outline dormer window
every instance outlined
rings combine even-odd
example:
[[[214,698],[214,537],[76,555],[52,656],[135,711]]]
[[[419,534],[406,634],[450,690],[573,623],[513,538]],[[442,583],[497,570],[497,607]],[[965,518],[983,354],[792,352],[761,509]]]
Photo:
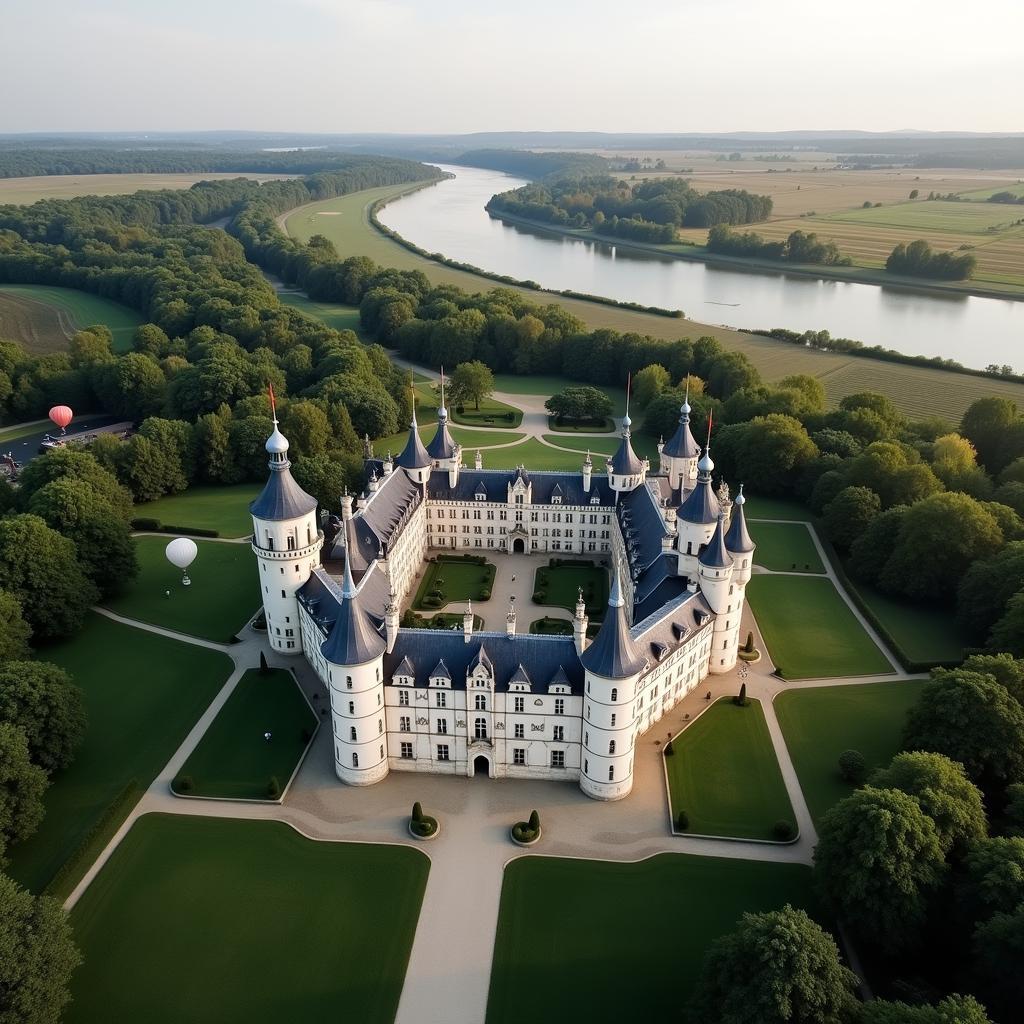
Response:
[[[590,500],[590,505],[596,505],[600,504],[600,498],[597,496],[593,496]]]
[[[485,500],[486,494],[477,492],[475,495],[475,501],[481,501]]]
[[[552,504],[562,504],[562,497],[557,495],[551,498]]]

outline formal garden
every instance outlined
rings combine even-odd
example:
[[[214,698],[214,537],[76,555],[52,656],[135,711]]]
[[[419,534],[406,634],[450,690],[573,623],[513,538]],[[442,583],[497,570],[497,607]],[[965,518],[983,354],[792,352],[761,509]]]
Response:
[[[63,1019],[70,1024],[130,1024],[143,1019],[152,1024],[179,1024],[183,1021],[247,1021],[253,1024],[275,1024],[283,1019],[305,1021],[343,1016],[369,1024],[393,1024],[430,864],[419,852],[404,847],[311,841],[283,823],[160,814],[139,818],[71,913],[71,924],[85,960],[72,979],[72,1001]]]
[[[588,617],[596,621],[603,619],[608,600],[608,572],[589,559],[552,558],[549,565],[536,570],[534,586],[534,603],[560,607],[574,614],[580,591],[582,591]]]
[[[662,854],[634,864],[534,856],[516,859],[505,869],[486,1020],[488,1024],[520,1024],[523,1017],[522,993],[529,993],[532,1024],[561,1024],[566,1021],[641,1021],[676,1020],[696,984],[708,943],[733,930],[742,913],[779,909],[787,903],[815,912],[809,866],[672,854]],[[614,938],[620,931],[629,938]]]
[[[863,756],[867,773],[887,764],[900,747],[906,713],[919,697],[925,684],[924,680],[901,680],[867,684],[802,688],[778,694],[774,702],[775,711],[812,818],[818,820],[829,808],[854,792],[855,784],[842,778],[839,767],[839,757],[846,750],[856,750]]]
[[[482,555],[447,556],[439,555],[426,562],[424,574],[413,602],[413,608],[428,611],[441,608],[450,603],[472,601],[484,602],[490,599],[497,568]]]
[[[56,773],[45,796],[45,817],[36,834],[11,849],[8,873],[35,893],[47,886],[68,861],[68,870],[76,881],[128,813],[134,800],[126,801],[126,793],[138,796],[161,770],[231,673],[231,660],[224,654],[165,638],[91,614],[84,629],[73,638],[47,648],[47,659],[69,672],[83,693],[88,724],[84,739],[71,766]],[[61,890],[66,894],[69,878],[61,879]],[[107,812],[112,808],[120,813],[112,817]]]
[[[139,576],[114,597],[105,600],[104,605],[120,615],[190,635],[227,644],[245,625],[261,604],[257,564],[248,544],[197,540],[198,554],[187,572],[192,584],[183,586],[182,571],[166,560],[165,549],[172,538],[143,536],[134,538],[141,569]]]
[[[270,800],[280,799],[313,738],[319,717],[307,701],[289,670],[259,668],[245,673],[172,782],[172,788],[177,795],[231,799]]]
[[[747,596],[771,658],[782,678],[795,679],[892,673],[892,665],[866,632],[828,577],[777,575],[753,575],[747,587]]]
[[[673,822],[677,832],[749,839],[786,841],[796,837],[795,819],[759,700],[744,698],[744,705],[726,697],[717,700],[665,747],[664,756]]]

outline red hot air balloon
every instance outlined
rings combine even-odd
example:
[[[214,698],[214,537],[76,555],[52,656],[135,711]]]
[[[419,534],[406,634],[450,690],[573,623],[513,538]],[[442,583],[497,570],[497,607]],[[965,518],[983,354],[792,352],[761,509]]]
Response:
[[[67,406],[61,405],[50,408],[49,415],[50,420],[61,428],[61,432],[65,433],[67,427],[73,419],[73,412],[71,408]]]

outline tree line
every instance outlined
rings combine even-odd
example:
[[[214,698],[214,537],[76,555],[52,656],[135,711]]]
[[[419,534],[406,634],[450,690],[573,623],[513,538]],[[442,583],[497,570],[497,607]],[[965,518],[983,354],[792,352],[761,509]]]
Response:
[[[815,233],[808,233],[798,230],[793,232],[783,241],[766,241],[763,236],[755,232],[735,232],[720,224],[711,228],[706,244],[709,252],[718,253],[747,258],[754,258],[801,263],[849,266],[853,261],[848,257],[842,255],[833,241],[820,241]]]
[[[942,280],[966,280],[972,276],[977,264],[976,256],[969,252],[958,255],[950,251],[934,252],[926,240],[919,239],[908,244],[900,243],[895,246],[886,261],[885,270],[890,273]]]

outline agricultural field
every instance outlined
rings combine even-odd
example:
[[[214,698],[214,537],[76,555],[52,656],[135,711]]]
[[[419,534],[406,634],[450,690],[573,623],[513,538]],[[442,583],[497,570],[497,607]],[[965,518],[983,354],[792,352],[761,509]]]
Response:
[[[405,847],[312,841],[283,823],[151,814],[140,817],[72,911],[71,924],[84,961],[72,980],[72,1001],[63,1018],[70,1024],[135,1024],[179,1024],[183,1021],[246,1021],[250,1024],[274,1024],[280,1020],[311,1021],[342,1017],[366,1024],[391,1024],[395,1016],[429,869],[428,858]]]
[[[47,648],[44,656],[70,673],[84,695],[89,727],[72,765],[55,775],[45,797],[45,817],[36,835],[10,849],[8,873],[31,891],[40,892],[74,853],[130,784],[144,790],[161,770],[228,677],[233,665],[226,655],[159,636],[91,614],[84,629],[73,638]]]
[[[181,173],[95,174],[53,175],[0,179],[0,204],[25,205],[44,199],[65,199],[87,195],[112,195],[129,194],[141,190],[186,189],[198,181],[230,179],[244,177],[264,181],[286,179],[294,176],[275,174],[252,174],[241,172],[207,172],[203,173]]]
[[[828,215],[824,219],[835,222],[846,222],[876,226],[912,229],[917,232],[929,231],[971,234],[1009,228],[1024,218],[1024,211],[1012,205],[955,201],[926,201],[916,200],[885,206],[839,211]]]
[[[817,820],[835,803],[852,793],[855,787],[841,778],[838,768],[838,756],[847,749],[857,749],[865,758],[869,771],[885,765],[900,748],[900,740],[907,711],[917,701],[926,680],[895,680],[890,682],[798,689],[782,693],[775,699],[774,707],[805,798],[812,817]]]
[[[779,909],[787,903],[816,914],[809,866],[668,853],[633,864],[533,856],[516,859],[505,869],[486,1018],[487,1024],[521,1024],[525,997],[529,999],[530,1024],[561,1024],[566,1021],[676,1021],[700,973],[707,946],[716,938],[734,929],[742,913]],[[609,941],[609,924],[623,914],[632,924],[628,942]]]
[[[113,348],[115,352],[130,352],[132,335],[143,319],[137,312],[122,305],[81,291],[45,285],[6,285],[0,285],[0,338],[19,341],[30,354],[38,355],[65,350],[71,337],[76,331],[93,324],[104,324],[110,328],[114,337]]]

